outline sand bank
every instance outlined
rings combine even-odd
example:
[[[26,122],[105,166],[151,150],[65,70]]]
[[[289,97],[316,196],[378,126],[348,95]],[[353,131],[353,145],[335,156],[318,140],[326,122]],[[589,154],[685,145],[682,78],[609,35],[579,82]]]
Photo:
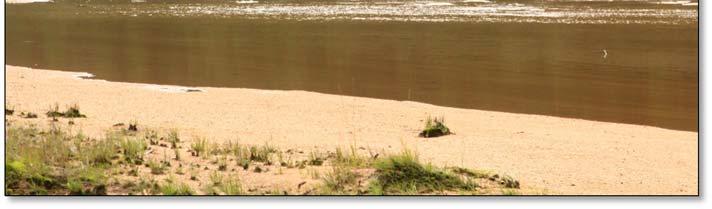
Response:
[[[283,148],[330,149],[354,145],[371,149],[398,152],[404,145],[416,150],[422,159],[440,165],[450,165],[486,169],[506,173],[520,180],[523,187],[544,189],[547,194],[697,194],[698,183],[697,132],[678,131],[646,126],[601,122],[536,115],[518,114],[443,107],[420,103],[322,94],[312,92],[200,87],[191,88],[115,82],[80,78],[88,74],[32,69],[22,67],[6,66],[6,105],[18,111],[31,111],[39,114],[38,123],[48,120],[43,114],[55,103],[62,107],[77,103],[87,118],[74,120],[87,134],[98,136],[114,124],[121,122],[138,121],[140,127],[178,128],[184,136],[203,136],[216,141],[238,139],[244,143],[261,144],[267,142]],[[447,125],[457,134],[437,138],[425,139],[416,137],[428,115],[445,117]]]

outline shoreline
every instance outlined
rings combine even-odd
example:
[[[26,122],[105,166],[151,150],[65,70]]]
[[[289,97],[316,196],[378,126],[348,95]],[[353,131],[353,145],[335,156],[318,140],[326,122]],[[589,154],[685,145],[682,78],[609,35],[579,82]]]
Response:
[[[523,187],[544,189],[553,194],[697,194],[697,159],[698,133],[647,126],[593,121],[537,115],[498,112],[437,106],[423,103],[333,95],[295,90],[268,90],[233,88],[196,87],[201,92],[188,92],[188,87],[116,82],[84,78],[87,74],[26,68],[6,65],[6,106],[19,111],[31,111],[41,116],[35,121],[41,123],[47,121],[43,113],[52,105],[57,104],[62,108],[74,104],[79,105],[87,118],[73,120],[89,136],[101,136],[105,130],[114,124],[135,121],[141,126],[163,129],[177,129],[185,136],[203,136],[218,142],[236,139],[249,144],[269,143],[279,147],[326,150],[353,145],[394,152],[408,146],[417,151],[423,160],[439,165],[452,165],[487,169],[505,172],[521,180]],[[427,115],[443,117],[456,135],[425,139],[416,137]]]

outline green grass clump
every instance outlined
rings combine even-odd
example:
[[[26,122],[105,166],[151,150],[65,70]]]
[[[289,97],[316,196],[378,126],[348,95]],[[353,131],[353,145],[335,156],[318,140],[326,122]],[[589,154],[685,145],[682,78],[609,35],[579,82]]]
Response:
[[[56,105],[50,107],[50,110],[45,114],[49,117],[56,118],[56,117],[77,118],[82,118],[87,116],[81,113],[77,104],[71,106],[66,110],[64,112],[60,112],[57,104],[54,104]]]
[[[382,191],[383,194],[419,194],[450,190],[473,189],[475,186],[450,173],[444,171],[433,167],[429,165],[422,165],[414,154],[405,150],[402,154],[390,156],[375,162],[376,174],[377,175],[376,182],[372,183],[372,189]]]
[[[226,147],[227,151],[228,152],[224,154],[230,154],[230,153],[235,156],[235,158],[239,161],[243,159],[248,159],[249,161],[249,150],[247,147],[243,146],[236,142],[229,141],[229,142],[224,145]]]
[[[351,146],[350,150],[348,153],[343,151],[339,148],[336,149],[336,151],[334,163],[338,165],[344,166],[355,167],[366,167],[370,165],[371,164],[371,160],[370,159],[358,154],[355,147]]]
[[[106,182],[108,178],[106,174],[105,168],[99,167],[86,166],[86,167],[77,168],[68,170],[68,176],[67,174],[68,181],[66,185],[70,195],[74,194],[79,195],[106,195]],[[78,189],[81,188],[81,191]]]
[[[202,153],[204,155],[207,149],[208,143],[206,139],[202,138],[201,138],[199,139],[198,139],[191,144],[191,148],[193,151],[195,156],[201,156]]]
[[[174,196],[186,196],[193,195],[196,193],[195,192],[191,187],[186,184],[182,183],[169,182],[160,186],[160,190],[163,195]]]
[[[26,112],[21,112],[20,116],[23,118],[32,119],[30,118],[35,118],[39,117],[34,113],[30,112],[24,113]]]
[[[502,189],[502,195],[509,196],[520,195],[516,190],[512,189]]]
[[[93,146],[89,147],[84,147],[80,152],[84,158],[86,163],[94,165],[111,164],[111,160],[116,157],[117,149],[115,141],[111,138],[107,138],[96,142]]]
[[[222,184],[223,179],[223,175],[220,173],[215,171],[210,174],[210,179],[213,186],[217,186],[221,184]]]
[[[139,164],[143,163],[144,152],[146,151],[147,145],[145,141],[141,139],[137,138],[127,138],[120,142],[120,146],[126,162],[135,164]]]
[[[157,175],[159,175],[164,174],[167,168],[167,166],[163,163],[161,163],[153,161],[149,161],[147,164],[150,169],[152,174]]]
[[[167,140],[171,143],[171,147],[174,149],[178,148],[178,143],[180,143],[180,139],[177,131],[175,130],[171,130],[168,135],[167,138]]]
[[[77,104],[70,106],[64,113],[64,117],[73,118],[86,117],[85,115],[81,114],[79,108]]]
[[[249,149],[250,155],[249,159],[253,161],[262,162],[266,163],[268,165],[272,164],[271,163],[271,156],[272,154],[277,152],[277,149],[267,144],[265,144],[265,145],[257,147],[258,146],[251,146]]]
[[[489,178],[490,176],[489,172],[477,170],[473,170],[465,168],[459,167],[451,167],[450,170],[458,174],[473,178]]]
[[[226,171],[227,169],[227,156],[223,156],[225,157],[219,158],[217,160],[218,170],[221,171]]]
[[[55,106],[50,106],[50,110],[45,114],[49,117],[55,118],[56,117],[63,117],[64,114],[63,113],[59,111],[59,108],[58,104],[53,105]]]
[[[359,176],[348,168],[341,166],[335,166],[332,171],[324,175],[323,179],[323,186],[321,189],[321,194],[332,195],[336,195],[349,194],[350,190],[354,185],[356,183]]]
[[[506,175],[504,175],[501,179],[499,183],[507,188],[519,188],[520,186],[520,185],[519,181],[516,180],[510,176]]]
[[[23,126],[17,127],[8,125],[6,134],[5,190],[6,194],[15,195],[54,195],[77,194],[95,194],[99,195],[106,194],[106,174],[116,153],[116,147],[112,140],[108,139],[96,140],[88,140],[80,134],[73,135],[58,127],[53,126],[47,130],[41,130],[31,126]]]
[[[306,164],[316,166],[321,166],[324,162],[326,160],[324,156],[319,152],[315,151],[311,151],[313,152],[310,152],[309,157]]]
[[[249,166],[251,161],[248,159],[239,159],[241,160],[237,160],[239,166],[243,168],[243,170],[245,170],[249,169]]]
[[[181,161],[181,157],[180,150],[176,149],[174,150],[174,154],[175,158],[174,159],[178,161]]]
[[[429,138],[430,137],[436,137],[450,134],[451,133],[449,128],[444,124],[444,117],[438,118],[434,118],[428,117],[426,120],[425,128],[424,129],[419,135],[421,137]]]
[[[239,195],[244,194],[241,183],[237,177],[238,176],[231,176],[221,184],[219,188],[225,196],[226,195]]]
[[[68,186],[66,186],[69,191],[69,195],[84,195],[84,190],[83,185],[81,182],[77,181],[69,181],[66,185]]]

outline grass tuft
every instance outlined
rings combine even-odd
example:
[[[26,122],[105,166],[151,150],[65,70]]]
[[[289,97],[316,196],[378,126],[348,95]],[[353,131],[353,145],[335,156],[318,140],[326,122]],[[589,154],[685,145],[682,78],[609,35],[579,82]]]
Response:
[[[450,170],[455,173],[458,174],[473,178],[489,178],[490,176],[489,172],[477,170],[473,170],[465,168],[459,167],[451,167]]]
[[[127,138],[121,142],[120,146],[126,162],[136,164],[142,164],[144,160],[143,158],[145,150],[147,149],[146,141],[136,138],[133,139]]]
[[[308,165],[317,166],[321,166],[324,162],[326,160],[322,153],[321,153],[317,151],[311,151],[307,162]]]
[[[81,113],[78,105],[75,104],[70,106],[68,109],[63,112],[60,112],[57,104],[53,105],[55,106],[50,106],[50,110],[46,113],[47,116],[53,118],[59,117],[74,118],[82,118],[87,116]]]
[[[71,106],[64,112],[64,117],[73,118],[86,117],[86,116],[80,113],[79,106],[75,104]]]
[[[266,163],[266,165],[271,165],[271,156],[272,154],[277,152],[277,149],[273,147],[268,144],[265,144],[265,145],[257,147],[258,146],[251,146],[249,149],[250,155],[249,159],[253,161],[262,162]]]
[[[215,171],[210,174],[210,179],[213,186],[218,186],[222,184],[223,180],[223,175],[219,172]]]
[[[332,171],[324,175],[322,179],[324,183],[321,190],[322,194],[348,194],[349,190],[357,181],[358,175],[346,167],[340,166],[335,166]]]
[[[520,185],[519,181],[516,180],[510,176],[506,175],[505,175],[501,178],[500,183],[500,184],[507,188],[519,188],[520,186]]]
[[[151,171],[151,174],[158,175],[164,174],[167,168],[167,166],[163,163],[161,163],[153,161],[149,161],[147,164]]]
[[[519,195],[519,194],[516,190],[512,189],[502,189],[502,195],[509,196]]]
[[[244,194],[241,183],[238,177],[236,176],[231,176],[227,178],[227,180],[222,183],[219,188],[220,188],[224,195],[239,195]]]
[[[349,152],[347,153],[344,152],[339,148],[336,149],[336,155],[334,163],[338,165],[353,167],[366,167],[370,165],[371,164],[371,160],[357,153],[357,149],[353,146],[351,146]]]
[[[171,144],[171,148],[175,149],[178,148],[178,143],[180,143],[180,139],[177,131],[175,130],[171,130],[168,135],[167,138],[168,140]]]
[[[21,112],[20,116],[23,118],[32,119],[30,118],[35,118],[39,117],[34,113],[30,112],[24,113],[26,112]]]
[[[111,161],[116,154],[115,141],[110,139],[98,140],[89,140],[80,134],[70,135],[67,131],[53,125],[49,130],[40,130],[32,126],[27,127],[23,126],[17,127],[8,125],[6,130],[5,193],[13,195],[62,195],[71,193],[76,194],[91,194],[102,195],[107,193],[105,184],[107,168],[111,167]]]
[[[177,183],[172,181],[167,183],[160,186],[160,190],[163,195],[174,196],[186,196],[193,195],[196,193],[195,192],[191,187],[186,184],[182,183]]]
[[[205,138],[201,138],[199,139],[198,139],[191,144],[191,148],[193,151],[193,155],[196,156],[201,156],[202,153],[204,156],[207,149],[208,143],[206,139]]]
[[[384,194],[409,194],[416,193],[420,194],[438,191],[468,189],[473,189],[471,185],[454,175],[443,170],[438,169],[428,165],[422,165],[414,154],[406,149],[402,154],[390,156],[375,162],[376,174],[377,176],[376,183],[372,185],[372,189],[380,190]],[[374,188],[379,185],[382,188]]]
[[[434,118],[434,119],[429,116],[426,120],[425,128],[424,129],[419,135],[421,137],[429,138],[430,137],[436,137],[450,134],[451,133],[449,128],[444,124],[444,117],[438,118]]]

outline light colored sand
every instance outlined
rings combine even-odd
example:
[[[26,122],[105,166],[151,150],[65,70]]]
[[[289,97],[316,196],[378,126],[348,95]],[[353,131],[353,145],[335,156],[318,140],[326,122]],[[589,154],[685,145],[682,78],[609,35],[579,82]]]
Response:
[[[238,139],[243,143],[261,144],[267,142],[283,148],[326,149],[354,145],[397,153],[404,145],[417,150],[421,158],[439,165],[452,165],[492,170],[509,174],[521,181],[524,188],[543,188],[547,194],[697,194],[698,180],[697,133],[642,126],[533,115],[519,114],[441,107],[421,103],[361,98],[300,91],[278,91],[247,89],[199,87],[205,92],[177,93],[150,85],[78,79],[74,73],[6,66],[6,104],[18,111],[31,111],[39,114],[38,123],[49,120],[43,116],[51,104],[59,103],[61,110],[71,104],[78,104],[89,118],[74,120],[87,134],[96,136],[116,123],[137,120],[140,127],[178,128],[183,136],[204,136],[216,141]],[[416,137],[426,115],[444,116],[448,125],[457,134],[438,138],[425,139]]]

